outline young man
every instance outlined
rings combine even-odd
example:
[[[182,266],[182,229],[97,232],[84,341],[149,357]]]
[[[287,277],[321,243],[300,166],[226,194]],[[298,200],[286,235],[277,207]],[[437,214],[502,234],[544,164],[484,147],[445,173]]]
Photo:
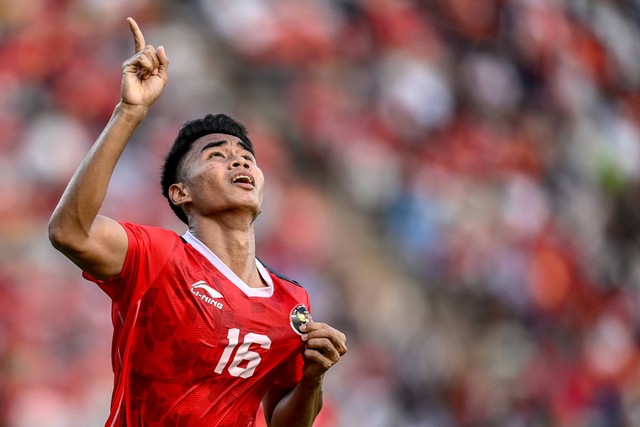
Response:
[[[217,114],[186,123],[166,157],[162,177],[163,192],[178,216],[189,226],[183,237],[164,229],[114,221],[99,214],[112,173],[125,145],[167,83],[168,59],[163,47],[147,46],[135,20],[128,18],[137,52],[123,64],[121,99],[108,124],[72,178],[50,220],[49,235],[53,245],[82,269],[85,277],[99,285],[111,298],[114,333],[112,356],[115,380],[108,426],[252,426],[261,400],[269,426],[311,426],[321,407],[323,374],[346,353],[345,335],[326,324],[310,321],[308,294],[301,287],[270,272],[256,259],[253,224],[261,209],[264,179],[243,126],[226,116]]]

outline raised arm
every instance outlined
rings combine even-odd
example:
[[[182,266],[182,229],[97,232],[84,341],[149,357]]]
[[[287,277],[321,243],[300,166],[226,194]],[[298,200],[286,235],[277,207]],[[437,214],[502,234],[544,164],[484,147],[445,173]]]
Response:
[[[96,278],[107,279],[119,274],[123,266],[128,245],[125,231],[116,221],[98,214],[104,200],[110,180],[118,160],[135,129],[145,116],[149,108],[160,95],[167,81],[168,58],[163,47],[156,48],[145,44],[145,39],[137,24],[132,18],[127,18],[135,44],[135,54],[122,64],[121,100],[115,108],[110,120],[74,174],[53,213],[49,223],[49,237],[54,247],[64,254],[84,271]]]

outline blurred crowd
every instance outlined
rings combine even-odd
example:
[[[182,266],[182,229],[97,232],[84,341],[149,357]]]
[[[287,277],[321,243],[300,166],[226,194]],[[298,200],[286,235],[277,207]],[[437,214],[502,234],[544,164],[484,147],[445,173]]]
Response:
[[[113,178],[103,213],[115,218],[183,230],[159,192],[159,163],[182,122],[212,112],[226,112],[246,123],[267,179],[266,206],[257,223],[259,257],[277,270],[301,282],[311,292],[313,316],[347,332],[349,353],[326,377],[326,404],[317,426],[420,427],[615,427],[640,426],[640,1],[636,0],[65,0],[0,1],[0,275],[0,427],[83,427],[104,425],[111,391],[109,299],[48,244],[46,228],[49,216],[75,168],[102,129],[119,99],[120,65],[134,50],[125,17],[136,17],[149,44],[165,46],[170,59],[169,84],[127,148]]]

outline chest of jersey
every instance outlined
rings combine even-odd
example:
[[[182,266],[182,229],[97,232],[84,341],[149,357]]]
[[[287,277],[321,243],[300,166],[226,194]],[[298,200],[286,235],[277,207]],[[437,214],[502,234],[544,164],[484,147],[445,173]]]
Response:
[[[300,354],[304,345],[290,323],[292,309],[306,302],[304,296],[271,275],[273,285],[272,292],[263,292],[252,295],[227,278],[223,273],[196,254],[187,254],[169,262],[160,276],[154,281],[141,299],[135,329],[131,363],[132,373],[139,377],[170,382],[174,380],[193,385],[214,381],[220,383],[243,380],[255,381],[270,374],[280,365]]]

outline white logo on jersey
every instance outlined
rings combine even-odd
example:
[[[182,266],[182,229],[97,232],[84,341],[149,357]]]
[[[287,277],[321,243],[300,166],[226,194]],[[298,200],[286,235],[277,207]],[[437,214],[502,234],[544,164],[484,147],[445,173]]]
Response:
[[[214,306],[219,309],[223,309],[223,304],[215,300],[217,298],[223,298],[223,295],[221,294],[206,283],[205,281],[201,280],[191,285],[191,291],[195,296],[199,298],[205,302]]]

